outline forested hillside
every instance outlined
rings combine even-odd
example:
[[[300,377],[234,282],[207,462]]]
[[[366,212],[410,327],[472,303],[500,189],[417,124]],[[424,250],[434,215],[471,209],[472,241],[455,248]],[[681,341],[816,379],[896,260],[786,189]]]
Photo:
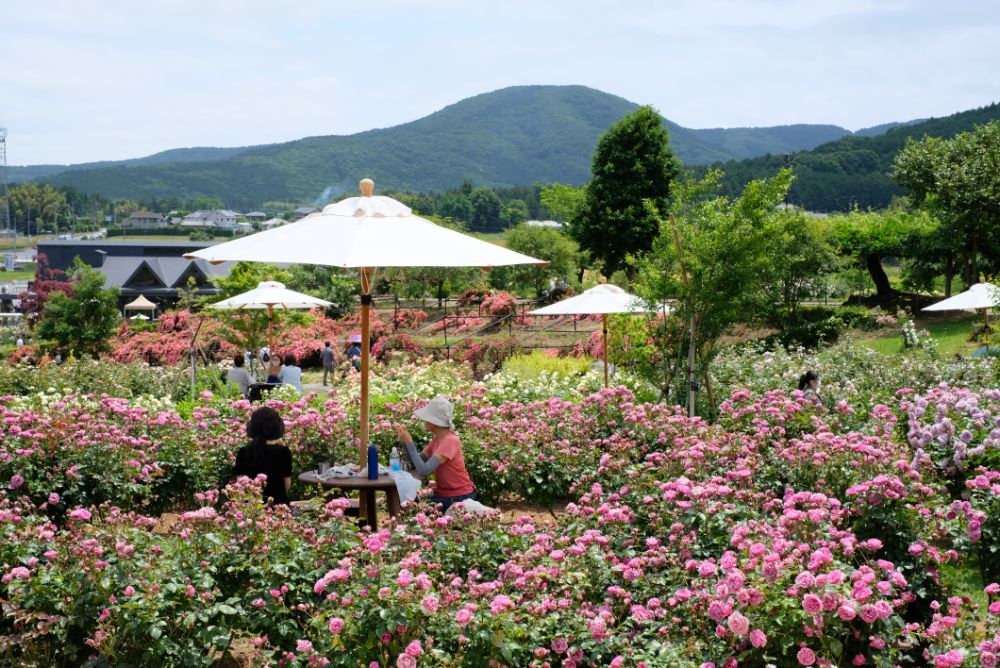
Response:
[[[241,150],[223,159],[212,159],[211,149],[198,149],[209,160],[194,161],[193,148],[177,151],[188,160],[147,165],[118,164],[98,169],[81,169],[42,177],[46,182],[111,197],[141,200],[171,197],[185,199],[200,195],[221,198],[228,206],[247,210],[269,200],[312,202],[353,190],[360,174],[372,176],[381,187],[420,191],[441,191],[469,180],[479,184],[498,186],[524,185],[540,181],[581,184],[589,178],[591,157],[598,138],[610,125],[638,106],[631,101],[582,86],[517,86],[469,98],[411,123],[345,136],[323,136]],[[691,130],[666,120],[675,154],[686,164],[704,164],[770,152],[782,153],[809,148],[848,132],[834,126],[797,125],[780,127]]]
[[[791,164],[797,177],[789,194],[790,202],[815,211],[845,211],[856,205],[862,208],[880,208],[888,204],[893,197],[904,193],[891,179],[889,173],[893,159],[908,139],[929,136],[947,138],[993,120],[1000,119],[1000,104],[995,103],[988,106],[908,125],[899,125],[878,136],[848,136],[810,150],[791,154]],[[743,186],[750,180],[774,175],[784,164],[783,156],[776,154],[740,161],[732,161],[716,164],[725,171],[724,188],[729,195],[741,193]]]

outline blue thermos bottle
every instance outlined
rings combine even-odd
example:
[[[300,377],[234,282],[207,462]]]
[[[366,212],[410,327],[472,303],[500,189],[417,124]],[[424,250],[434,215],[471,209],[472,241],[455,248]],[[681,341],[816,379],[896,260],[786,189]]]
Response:
[[[368,468],[368,479],[375,480],[378,478],[378,449],[376,445],[373,444],[368,446],[367,452]]]

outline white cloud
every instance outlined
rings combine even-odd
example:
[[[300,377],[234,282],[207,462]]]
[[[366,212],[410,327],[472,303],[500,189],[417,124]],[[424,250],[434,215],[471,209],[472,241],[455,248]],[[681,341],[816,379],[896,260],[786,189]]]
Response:
[[[536,83],[583,84],[657,107],[669,118],[689,127],[831,122],[854,128],[892,120],[949,113],[993,101],[1000,90],[1000,19],[991,0],[944,3],[933,0],[713,0],[540,2],[525,0],[491,3],[462,0],[395,0],[363,4],[317,0],[173,0],[125,1],[38,0],[5,8],[5,38],[0,44],[0,114],[9,129],[9,161],[14,164],[126,158],[179,146],[259,144],[321,134],[342,134],[409,121],[466,97],[509,85]]]

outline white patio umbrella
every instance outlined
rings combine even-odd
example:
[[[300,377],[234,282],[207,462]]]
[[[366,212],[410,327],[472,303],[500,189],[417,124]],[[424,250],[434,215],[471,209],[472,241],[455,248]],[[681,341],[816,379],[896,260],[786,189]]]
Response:
[[[362,342],[361,371],[360,464],[365,465],[369,431],[368,410],[371,288],[375,271],[380,267],[488,267],[525,264],[545,265],[545,262],[439,226],[413,214],[410,208],[391,198],[373,195],[375,182],[364,178],[359,185],[362,195],[345,199],[293,223],[199,250],[185,256],[190,259],[200,258],[215,263],[226,261],[243,261],[314,264],[359,269],[361,288],[361,330]]]
[[[981,282],[972,286],[967,290],[959,294],[923,308],[924,311],[971,310],[983,310],[984,324],[984,335],[988,342],[988,310],[993,307],[1000,306],[1000,288],[989,283]]]
[[[141,320],[145,321],[150,319],[149,316],[139,313],[141,314],[135,314],[128,319],[133,320]]]
[[[300,310],[332,305],[331,302],[306,294],[288,289],[282,283],[274,281],[266,281],[258,284],[257,288],[211,304],[211,308],[225,310],[268,310],[268,346],[273,351],[272,331],[274,310]]]
[[[641,298],[629,293],[614,285],[602,284],[589,289],[578,295],[536,310],[530,311],[531,315],[602,315],[604,381],[606,388],[609,383],[608,348],[607,341],[608,333],[607,314],[632,313],[650,313],[656,310],[647,308]]]

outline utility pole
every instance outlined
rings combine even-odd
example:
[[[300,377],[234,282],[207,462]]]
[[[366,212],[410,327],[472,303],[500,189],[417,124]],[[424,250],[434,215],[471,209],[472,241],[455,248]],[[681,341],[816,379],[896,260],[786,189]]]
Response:
[[[11,228],[11,223],[7,168],[6,145],[7,130],[5,126],[0,125],[0,170],[2,170],[3,193],[5,208],[5,231],[10,234]],[[13,231],[13,250],[16,250],[16,226]]]

